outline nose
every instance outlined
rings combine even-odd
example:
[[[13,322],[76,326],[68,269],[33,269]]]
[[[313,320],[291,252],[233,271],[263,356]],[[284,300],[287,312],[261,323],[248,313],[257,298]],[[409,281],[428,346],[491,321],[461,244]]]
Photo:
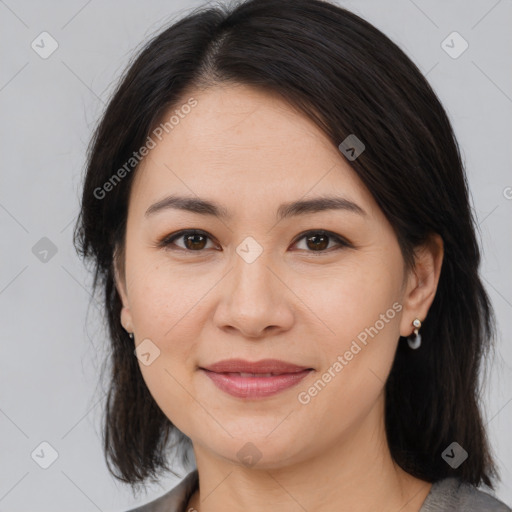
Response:
[[[235,253],[233,267],[224,279],[224,283],[221,288],[221,298],[217,307],[214,318],[215,324],[223,330],[236,332],[240,335],[249,338],[258,339],[290,329],[294,319],[292,300],[293,294],[287,286],[285,281],[270,265],[270,261],[264,254],[251,263],[247,262]]]

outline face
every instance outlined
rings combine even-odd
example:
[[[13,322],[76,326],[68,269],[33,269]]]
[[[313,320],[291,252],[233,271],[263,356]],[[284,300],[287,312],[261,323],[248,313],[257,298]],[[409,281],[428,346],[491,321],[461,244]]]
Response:
[[[339,442],[364,423],[382,399],[384,384],[392,364],[399,336],[412,333],[410,314],[405,320],[403,302],[410,289],[395,233],[374,200],[338,149],[334,147],[312,122],[275,96],[244,86],[229,85],[195,92],[196,106],[156,144],[138,168],[132,186],[127,223],[124,271],[117,284],[123,301],[122,324],[135,334],[135,345],[145,348],[147,365],[139,360],[142,375],[154,399],[168,418],[198,446],[215,456],[239,463],[241,450],[249,441],[261,451],[260,465],[267,468],[300,460]],[[232,358],[254,361],[275,359],[309,369],[293,385],[272,394],[236,396],[222,389],[201,368]],[[290,208],[285,212],[283,205],[327,196],[352,202],[352,207],[332,209]],[[215,203],[222,215],[183,209],[165,199],[172,195]],[[239,386],[252,386],[247,379],[259,377],[238,378]]]

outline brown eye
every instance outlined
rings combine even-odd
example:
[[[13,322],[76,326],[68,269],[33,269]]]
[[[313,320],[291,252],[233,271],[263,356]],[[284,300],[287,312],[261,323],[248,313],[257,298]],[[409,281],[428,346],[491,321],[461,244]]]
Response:
[[[159,246],[173,250],[181,250],[187,252],[203,252],[207,247],[208,241],[211,241],[211,237],[203,232],[195,230],[184,230],[168,236],[163,239],[159,242]],[[301,236],[294,245],[297,245],[299,241],[305,240],[305,247],[300,249],[310,253],[323,253],[332,248],[331,242],[335,242],[333,246],[351,247],[351,244],[346,241],[339,236],[327,231],[320,230],[316,231],[308,231]],[[181,241],[182,245],[175,242]]]
[[[306,237],[306,242],[309,249],[316,250],[321,250],[326,249],[329,244],[329,237],[324,234],[314,234]]]
[[[206,237],[201,234],[188,234],[183,237],[185,241],[185,245],[187,249],[194,250],[199,250],[204,248],[206,244]]]
[[[348,247],[351,245],[340,237],[332,233],[320,230],[321,231],[310,231],[304,234],[298,241],[305,240],[306,250],[308,252],[326,252],[325,250],[332,247],[328,247],[331,240],[342,246]]]
[[[196,231],[182,231],[163,239],[160,243],[160,245],[166,247],[176,245],[180,249],[193,252],[200,252],[206,248],[207,242],[210,238],[209,236],[204,233]],[[175,240],[183,241],[183,246],[176,244]]]

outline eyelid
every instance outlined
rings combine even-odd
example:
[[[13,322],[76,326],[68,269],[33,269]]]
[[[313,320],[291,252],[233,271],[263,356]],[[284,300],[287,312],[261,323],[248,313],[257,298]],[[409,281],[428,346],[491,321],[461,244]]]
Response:
[[[197,234],[202,235],[211,241],[215,243],[215,238],[205,231],[198,229],[189,228],[191,229],[185,229],[166,235],[159,240],[157,244],[158,247],[169,250],[174,250],[189,253],[204,253],[205,249],[194,251],[177,246],[171,247],[173,245],[174,241],[188,234]],[[339,247],[333,249],[336,250],[343,248],[354,248],[353,244],[345,238],[333,232],[321,228],[317,229],[309,229],[302,232],[297,235],[291,245],[295,245],[309,234],[317,234],[329,236],[333,240],[338,243]],[[308,253],[319,256],[333,252],[332,246],[330,249],[319,251],[305,251]]]
[[[294,245],[298,242],[304,238],[309,234],[318,234],[327,236],[336,241],[340,246],[345,247],[353,247],[353,245],[346,239],[340,235],[330,231],[323,229],[309,229],[300,233],[295,239],[292,245]],[[314,254],[326,254],[332,251],[332,247],[330,250],[316,251],[306,251]]]
[[[186,235],[193,234],[202,235],[212,241],[216,240],[211,235],[204,231],[197,229],[185,229],[170,234],[165,236],[158,241],[157,246],[165,249],[169,249],[169,246],[173,245],[174,241]],[[204,249],[200,251],[194,251],[186,249],[179,247],[172,247],[171,251],[172,250],[181,250],[182,252],[195,253],[193,252],[200,253],[205,251]]]

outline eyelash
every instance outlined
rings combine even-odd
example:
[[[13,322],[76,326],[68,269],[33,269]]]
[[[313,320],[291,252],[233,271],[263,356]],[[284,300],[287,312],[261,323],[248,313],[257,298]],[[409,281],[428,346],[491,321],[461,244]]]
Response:
[[[174,241],[178,239],[182,238],[186,235],[202,235],[210,240],[214,240],[206,232],[199,230],[195,230],[183,230],[163,237],[158,243],[158,247],[168,250],[175,250],[190,253],[200,253],[205,251],[207,249],[196,250],[192,250],[176,246],[172,247]],[[298,236],[293,244],[294,245],[308,236],[312,234],[328,236],[330,240],[332,239],[342,246],[335,250],[338,250],[342,248],[353,247],[348,241],[336,234],[325,230],[320,229],[318,230],[310,230],[302,233]],[[332,252],[332,248],[317,251],[307,250],[305,251],[315,255],[319,255]]]

